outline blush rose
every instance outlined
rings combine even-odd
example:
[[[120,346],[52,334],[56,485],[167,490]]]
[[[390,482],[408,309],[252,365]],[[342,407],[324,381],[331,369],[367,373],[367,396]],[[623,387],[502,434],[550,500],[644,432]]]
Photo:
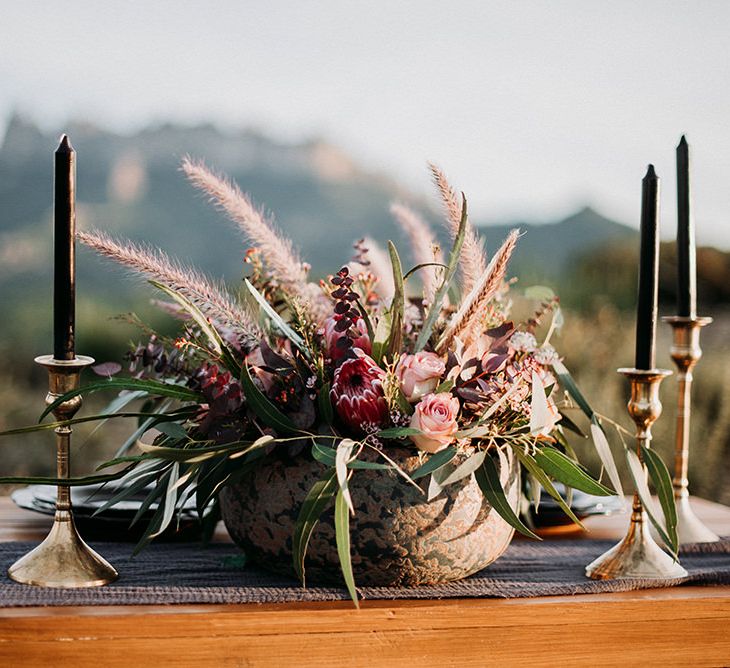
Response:
[[[419,449],[429,453],[435,453],[445,448],[453,441],[458,428],[457,418],[459,411],[459,400],[449,393],[427,394],[416,406],[409,425],[423,433],[409,436]]]
[[[445,370],[445,363],[439,356],[431,352],[422,351],[412,355],[408,354],[401,357],[396,368],[396,377],[405,396],[409,402],[415,402],[436,389]]]

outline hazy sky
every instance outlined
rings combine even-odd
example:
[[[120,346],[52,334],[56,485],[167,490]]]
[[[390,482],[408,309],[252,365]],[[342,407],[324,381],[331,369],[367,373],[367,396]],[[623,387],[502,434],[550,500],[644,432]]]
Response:
[[[675,234],[674,146],[684,131],[694,149],[695,207],[699,241],[730,248],[730,2],[613,1],[491,2],[306,1],[110,2],[0,0],[0,119],[19,108],[47,128],[58,129],[67,117],[81,117],[127,131],[156,120],[213,121],[229,126],[250,125],[290,141],[320,135],[340,145],[368,168],[386,171],[419,192],[429,187],[424,161],[436,160],[469,196],[472,211],[482,219],[555,219],[588,202],[609,216],[638,225],[641,177],[651,161],[663,178],[664,236]]]

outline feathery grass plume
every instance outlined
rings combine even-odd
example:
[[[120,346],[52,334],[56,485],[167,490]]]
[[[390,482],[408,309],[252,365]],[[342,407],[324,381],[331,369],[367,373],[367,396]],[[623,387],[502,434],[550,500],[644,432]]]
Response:
[[[427,223],[419,215],[406,205],[399,203],[393,203],[390,208],[391,213],[404,231],[409,239],[416,264],[425,264],[437,262],[443,263],[442,255],[435,238]],[[432,304],[438,285],[438,274],[436,266],[423,267],[419,272],[423,285],[424,299],[428,304]]]
[[[484,274],[487,264],[485,253],[480,238],[472,224],[468,223],[460,258],[460,282],[462,293],[462,300],[471,291],[475,284]],[[440,194],[446,214],[447,228],[452,240],[458,231],[461,218],[461,199],[451,186],[442,170],[433,163],[428,163],[435,184]]]
[[[390,259],[388,254],[373,238],[367,237],[363,240],[368,251],[367,257],[370,262],[369,270],[377,280],[374,290],[385,304],[389,305],[395,293],[395,287],[393,277],[393,271]]]
[[[316,284],[310,284],[307,280],[308,267],[302,261],[293,247],[292,242],[281,234],[274,225],[233,182],[212,172],[204,163],[185,157],[182,162],[181,169],[194,186],[209,196],[210,200],[227,214],[243,233],[259,250],[268,268],[285,291],[302,302],[313,317],[319,321],[322,315],[327,316],[329,306]]]
[[[478,334],[478,325],[489,302],[495,295],[502,285],[509,260],[513,252],[520,233],[516,229],[511,231],[502,245],[492,258],[487,268],[470,292],[463,300],[457,312],[452,317],[441,337],[436,347],[437,352],[444,353],[458,335],[467,346]]]
[[[217,286],[196,270],[186,267],[168,257],[162,250],[138,245],[129,241],[117,241],[101,231],[77,232],[77,239],[101,255],[111,259],[131,270],[155,280],[171,289],[180,293],[196,306],[217,325],[233,335],[245,351],[257,343],[263,335],[260,329],[250,314],[240,305],[221,287]]]

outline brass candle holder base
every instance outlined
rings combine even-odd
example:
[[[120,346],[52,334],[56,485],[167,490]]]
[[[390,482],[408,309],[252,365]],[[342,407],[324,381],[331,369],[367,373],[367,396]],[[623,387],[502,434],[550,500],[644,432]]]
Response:
[[[648,518],[638,494],[634,493],[631,519],[627,534],[622,541],[599,557],[586,567],[586,575],[594,579],[645,578],[665,579],[687,576],[686,570],[659,546],[650,533],[648,527]],[[642,445],[648,448],[651,440],[651,427],[661,414],[662,406],[659,400],[659,385],[664,378],[671,375],[671,371],[661,369],[643,370],[622,368],[617,371],[630,379],[631,385],[631,396],[628,406],[629,413],[636,425],[637,449],[640,455]]]
[[[703,542],[717,542],[720,538],[709,529],[696,517],[689,503],[688,476],[688,467],[690,438],[691,388],[693,377],[693,369],[703,354],[699,344],[700,329],[712,322],[712,318],[692,316],[673,316],[663,318],[673,329],[673,342],[670,352],[672,358],[678,370],[678,393],[676,423],[674,472],[673,483],[677,512],[677,531],[680,544]]]
[[[117,578],[117,571],[82,540],[77,531],[73,518],[69,485],[59,485],[53,526],[43,542],[12,565],[8,571],[8,576],[17,582],[39,586],[65,588],[88,587],[108,584]],[[81,370],[95,362],[91,357],[79,356],[71,360],[56,360],[50,354],[36,358],[36,362],[47,369],[49,374],[49,391],[45,399],[48,406],[64,394],[78,388]],[[72,430],[68,425],[55,428],[57,449],[57,476],[60,480],[70,476],[70,439]],[[58,421],[70,420],[82,405],[81,396],[77,396],[57,406],[53,413]]]

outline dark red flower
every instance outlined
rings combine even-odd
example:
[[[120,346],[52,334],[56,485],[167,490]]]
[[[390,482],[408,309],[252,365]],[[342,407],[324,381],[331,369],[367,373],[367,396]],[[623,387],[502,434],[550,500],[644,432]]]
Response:
[[[373,360],[361,351],[356,350],[356,357],[343,362],[335,372],[330,396],[336,412],[340,420],[355,431],[368,433],[388,424],[389,416],[388,407],[384,397],[383,384],[385,373]]]

